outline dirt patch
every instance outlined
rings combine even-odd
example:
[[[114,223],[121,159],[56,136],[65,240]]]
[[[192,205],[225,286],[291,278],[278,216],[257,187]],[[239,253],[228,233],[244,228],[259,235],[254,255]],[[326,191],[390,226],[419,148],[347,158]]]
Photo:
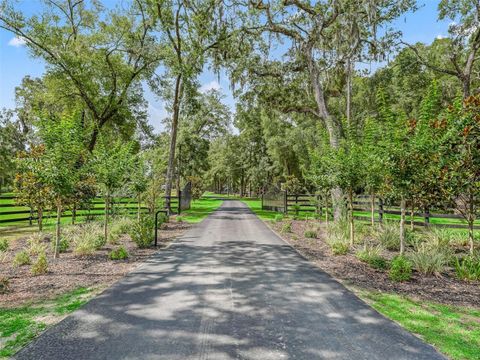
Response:
[[[12,242],[7,254],[0,266],[0,275],[8,277],[10,282],[9,287],[9,292],[5,294],[0,294],[0,307],[16,307],[27,302],[50,298],[79,287],[96,287],[103,288],[108,286],[120,279],[156,252],[167,246],[191,226],[186,223],[170,222],[162,225],[161,229],[158,233],[159,248],[152,247],[144,249],[139,249],[126,234],[121,237],[116,245],[108,244],[90,256],[77,256],[70,250],[61,254],[58,259],[54,260],[50,244],[47,244],[48,274],[34,276],[30,274],[31,264],[15,268],[11,265],[16,252],[26,247],[26,241],[28,237],[20,238]],[[111,250],[122,245],[128,252],[130,256],[127,260],[113,261],[108,256]]]
[[[439,277],[422,275],[414,272],[411,281],[399,283],[390,280],[386,271],[374,269],[357,259],[352,250],[346,255],[334,256],[325,240],[325,227],[323,223],[314,225],[319,227],[318,239],[305,238],[304,233],[311,223],[299,220],[292,220],[292,233],[281,233],[282,222],[274,223],[270,222],[266,223],[304,256],[326,272],[347,286],[365,290],[372,290],[397,293],[407,295],[412,298],[433,301],[445,304],[466,306],[480,308],[480,283],[462,281],[455,278],[453,269],[449,269]],[[392,258],[396,253],[390,252],[385,254],[385,258]]]

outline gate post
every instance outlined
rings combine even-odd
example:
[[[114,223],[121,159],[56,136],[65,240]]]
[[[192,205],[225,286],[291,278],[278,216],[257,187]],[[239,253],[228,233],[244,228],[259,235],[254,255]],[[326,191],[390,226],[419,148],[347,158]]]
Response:
[[[424,224],[426,227],[429,226],[430,222],[430,214],[429,207],[425,207],[424,212]]]
[[[287,190],[285,190],[284,193],[284,214],[288,214],[288,201],[287,196],[288,198]]]

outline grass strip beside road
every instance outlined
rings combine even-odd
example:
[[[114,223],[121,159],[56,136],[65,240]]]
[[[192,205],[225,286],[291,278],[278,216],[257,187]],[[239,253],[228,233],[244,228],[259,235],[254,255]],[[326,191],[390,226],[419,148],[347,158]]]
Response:
[[[401,295],[376,292],[359,291],[358,295],[379,312],[385,316],[395,321],[410,332],[416,334],[453,360],[480,359],[480,309],[474,309],[465,307],[445,305],[426,301],[414,300]]]
[[[20,307],[14,307],[0,308],[0,358],[7,358],[12,356],[48,327],[57,323],[66,315],[74,311],[79,308],[95,295],[100,289],[87,288],[81,287],[66,293],[53,299],[34,303]]]
[[[199,223],[219,207],[220,207],[223,201],[218,199],[206,197],[202,197],[201,199],[195,200],[191,202],[191,208],[182,212],[180,217],[185,221],[189,223]]]

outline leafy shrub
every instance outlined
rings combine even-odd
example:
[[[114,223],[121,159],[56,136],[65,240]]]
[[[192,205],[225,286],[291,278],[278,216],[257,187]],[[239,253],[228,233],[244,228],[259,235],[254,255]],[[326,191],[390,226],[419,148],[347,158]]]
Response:
[[[330,246],[333,254],[336,255],[344,255],[348,253],[349,248],[349,244],[341,241],[336,241],[329,243]]]
[[[43,244],[44,235],[41,233],[34,233],[27,239],[28,251],[31,256],[34,256],[39,254],[43,251],[45,251],[45,244]]]
[[[387,269],[388,265],[387,261],[381,255],[381,248],[377,246],[378,247],[368,247],[365,249],[357,252],[356,256],[359,260],[368,264],[373,268],[378,269]]]
[[[178,223],[183,223],[184,220],[182,216],[178,216],[177,215],[176,220]]]
[[[7,251],[9,247],[9,243],[7,239],[0,239],[0,252],[5,252]]]
[[[385,223],[378,228],[375,234],[375,237],[380,244],[385,248],[392,251],[398,251],[400,247],[400,237],[399,233],[398,224],[394,223]]]
[[[67,251],[70,245],[68,240],[67,238],[62,236],[60,239],[59,243],[58,250],[60,253],[63,253]]]
[[[150,246],[153,240],[155,233],[154,224],[154,220],[150,217],[146,216],[141,218],[140,220],[135,221],[130,229],[129,234],[132,240],[136,243],[139,248],[145,248]]]
[[[110,227],[108,242],[112,244],[116,244],[120,236],[127,233],[132,225],[133,221],[131,218],[127,217],[117,217],[111,222]]]
[[[48,269],[48,263],[47,258],[45,252],[41,252],[38,257],[36,261],[32,266],[31,271],[32,275],[36,276],[39,275],[47,273]]]
[[[317,231],[313,229],[309,229],[304,232],[304,236],[307,238],[317,238]]]
[[[434,274],[440,274],[444,269],[448,262],[448,256],[442,251],[436,248],[432,248],[428,246],[429,245],[424,243],[415,251],[409,254],[409,258],[411,261],[415,270],[425,275]]]
[[[350,235],[349,230],[349,225],[347,221],[343,220],[341,221],[340,221],[329,224],[327,231],[328,236],[327,239],[329,241],[342,241],[349,242]]]
[[[122,246],[118,248],[111,251],[109,255],[109,258],[112,260],[123,260],[128,258],[129,256],[129,255],[126,249]]]
[[[480,255],[469,255],[461,259],[456,258],[455,267],[456,274],[459,279],[466,280],[480,280]]]
[[[274,218],[274,221],[277,222],[281,222],[284,218],[285,217],[281,214],[276,214]]]
[[[0,276],[0,294],[5,294],[9,291],[10,287],[10,283],[9,279],[5,276]]]
[[[16,254],[13,261],[13,265],[16,267],[21,266],[28,265],[32,262],[31,261],[29,254],[26,250],[22,250]]]
[[[91,255],[97,250],[104,246],[106,242],[101,224],[95,222],[91,222],[77,227],[76,232],[72,233],[71,236],[73,240],[72,242],[74,246],[74,252],[78,255]]]
[[[400,282],[407,281],[411,278],[412,270],[412,263],[404,256],[396,256],[391,262],[390,266],[389,277],[392,281]]]
[[[286,233],[291,233],[292,231],[292,223],[290,222],[286,222],[282,224],[281,232]]]

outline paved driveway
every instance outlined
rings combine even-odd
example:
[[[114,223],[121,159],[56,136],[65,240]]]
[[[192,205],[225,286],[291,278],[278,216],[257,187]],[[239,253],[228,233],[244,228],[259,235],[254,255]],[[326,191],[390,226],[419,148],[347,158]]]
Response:
[[[445,359],[432,348],[377,313],[325,273],[307,262],[256,218],[243,203],[236,201],[225,201],[221,208],[190,230],[167,250],[160,252],[135,271],[44,334],[17,355],[17,359],[170,359],[257,359],[261,360],[296,359],[383,359]]]

